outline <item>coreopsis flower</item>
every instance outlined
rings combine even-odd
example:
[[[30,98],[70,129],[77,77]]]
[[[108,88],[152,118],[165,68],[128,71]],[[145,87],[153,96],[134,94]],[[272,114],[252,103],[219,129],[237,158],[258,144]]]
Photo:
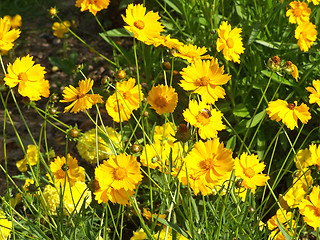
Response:
[[[123,20],[130,26],[125,26],[123,27],[134,34],[134,37],[148,45],[152,44],[154,38],[159,38],[162,31],[164,31],[164,27],[158,20],[161,18],[157,12],[150,11],[146,13],[146,8],[141,4],[129,4],[126,10],[126,16],[122,16]]]
[[[147,235],[142,228],[140,229],[139,230],[135,232],[134,230],[133,232],[133,236],[129,239],[132,240],[143,240],[147,239]]]
[[[313,80],[312,83],[313,87],[306,87],[306,90],[311,93],[309,96],[309,102],[310,104],[317,103],[319,107],[320,105],[320,80]]]
[[[181,240],[186,240],[189,239],[185,237],[179,233],[178,232],[174,233],[171,227],[168,227],[168,232],[166,227],[164,227],[164,228],[155,234],[156,238],[156,239],[163,240],[174,240],[172,239]]]
[[[75,113],[79,113],[77,112],[92,108],[92,106],[98,103],[103,103],[102,96],[98,94],[88,94],[88,93],[92,88],[94,81],[89,78],[90,79],[86,79],[79,81],[79,87],[74,88],[71,84],[63,90],[63,98],[65,98],[59,101],[62,102],[72,102],[69,106],[65,107],[64,113],[69,111]]]
[[[318,5],[320,1],[318,0],[306,0],[309,2],[313,2],[314,5]]]
[[[218,131],[225,129],[225,125],[223,125],[222,118],[223,114],[215,109],[211,109],[210,105],[209,105],[204,102],[198,102],[192,99],[189,103],[189,108],[185,110],[184,110],[183,114],[185,121],[198,128],[198,131],[199,135],[202,139],[213,138],[217,136]]]
[[[51,7],[49,10],[49,14],[53,17],[57,15],[58,11],[56,7]]]
[[[156,221],[159,218],[164,219],[166,218],[166,214],[159,214],[155,213],[151,214],[152,213],[145,208],[143,208],[142,216],[144,216],[147,220],[151,221],[150,220],[153,219],[152,221]],[[156,224],[160,226],[162,224],[160,223]]]
[[[148,102],[151,106],[156,112],[156,113],[160,115],[166,113],[172,113],[175,109],[177,105],[178,99],[178,95],[173,87],[162,84],[152,88],[148,94],[147,98]]]
[[[92,164],[97,164],[97,156],[99,160],[107,159],[111,154],[115,154],[113,150],[108,146],[112,146],[118,148],[121,140],[121,136],[113,128],[105,126],[106,131],[105,135],[111,142],[103,140],[103,138],[98,135],[96,129],[92,129],[84,133],[79,139],[77,144],[77,148],[80,156],[88,162]],[[98,132],[99,134],[99,129]]]
[[[63,206],[63,214],[66,215],[72,214],[75,211],[80,213],[83,204],[85,204],[85,208],[92,202],[91,193],[86,184],[79,181],[74,183],[71,187],[68,182],[63,186],[56,188],[50,185],[46,185],[43,191],[44,201],[43,203],[48,209],[51,215],[58,215],[59,207]],[[62,204],[60,202],[61,197],[63,195]]]
[[[294,77],[297,83],[298,82],[299,74],[297,66],[290,61],[287,61],[285,65],[283,67],[284,71],[289,74],[292,75],[293,79]]]
[[[316,230],[320,225],[320,214],[319,216],[320,208],[320,186],[314,186],[310,194],[304,199],[302,199],[298,207],[299,207],[300,213],[304,216],[304,220],[308,225],[312,227]]]
[[[186,60],[190,63],[194,63],[196,60],[205,59],[212,59],[212,57],[208,55],[204,55],[207,51],[206,47],[203,47],[201,48],[195,45],[189,44],[188,45],[184,45],[180,46],[176,49],[179,51],[173,54],[174,57],[178,57]]]
[[[27,166],[33,166],[37,164],[38,160],[38,151],[37,146],[33,145],[28,145],[26,154],[23,159],[18,161],[16,164],[17,167],[20,172],[26,172],[27,170]]]
[[[275,215],[268,220],[267,225],[269,230],[272,230],[271,234],[269,235],[269,239],[278,240],[283,240],[285,239],[278,227],[277,220],[283,225],[292,237],[295,232],[295,228],[297,224],[297,223],[293,218],[293,214],[290,212],[288,212],[285,210],[278,209]]]
[[[108,115],[110,115],[113,119],[113,121],[117,122],[121,122],[129,120],[131,117],[132,111],[127,107],[123,101],[116,96],[116,94],[112,94],[114,95],[109,96],[106,102],[105,107],[107,111]]]
[[[202,142],[201,140],[195,144],[193,149],[188,153],[184,160],[186,164],[187,168],[188,174],[191,174],[195,178],[199,177],[202,182],[206,185],[210,184],[217,185],[219,180],[223,179],[233,170],[234,164],[234,160],[232,157],[232,151],[228,149],[224,148],[223,142],[220,143],[218,138],[214,138],[210,141]]]
[[[44,79],[45,72],[45,68],[40,66],[40,64],[34,65],[33,57],[27,56],[25,57],[17,58],[13,64],[9,63],[7,69],[7,73],[4,78],[5,84],[12,88],[19,84],[18,88],[18,92],[23,96],[28,98],[33,101],[37,101],[41,99],[41,96],[48,98],[50,93],[49,88],[49,81]]]
[[[85,170],[84,168],[79,166],[78,163],[78,159],[74,158],[69,154],[68,153],[67,158],[63,157],[56,157],[50,164],[50,169],[54,178],[54,181],[49,174],[48,172],[47,176],[49,177],[49,182],[54,183],[58,188],[61,184],[63,186],[66,182],[73,186],[76,182],[80,181],[81,182],[85,182]]]
[[[96,15],[97,12],[108,8],[110,1],[111,0],[77,0],[75,6],[80,8],[80,9],[82,12],[88,10],[94,15]]]
[[[21,31],[17,29],[11,29],[10,31],[11,25],[11,23],[6,20],[2,18],[0,18],[0,51],[8,51],[13,48],[14,44],[13,43],[20,35]]]
[[[156,126],[155,125],[153,138],[154,142],[158,142],[158,141],[166,145],[166,144],[170,144],[174,142],[175,140],[175,138],[173,136],[175,133],[174,127],[173,129],[174,124],[170,122],[166,122],[161,126]]]
[[[295,24],[295,23],[300,24],[304,22],[308,22],[309,21],[309,17],[311,13],[311,9],[308,7],[307,3],[298,1],[294,1],[289,4],[291,8],[287,10],[286,15],[288,18],[289,16],[289,22]]]
[[[95,198],[99,204],[100,203],[102,202],[105,203],[109,201],[110,201],[114,204],[120,204],[126,206],[128,203],[129,205],[129,197],[132,197],[134,193],[134,191],[130,190],[127,191],[123,189],[125,188],[118,189],[114,189],[114,188],[110,186],[108,187],[104,187],[100,188],[94,192]]]
[[[284,100],[278,99],[278,100],[269,102],[267,110],[267,113],[271,119],[271,120],[275,120],[278,122],[281,120],[288,128],[292,130],[296,127],[298,127],[297,120],[300,119],[300,121],[304,124],[305,124],[311,119],[311,115],[309,111],[309,107],[305,104],[303,103],[299,106],[297,105],[297,101],[294,101],[294,103],[288,103]]]
[[[140,105],[140,99],[143,99],[144,96],[142,91],[140,85],[135,85],[136,81],[134,78],[129,78],[127,81],[117,82],[116,86],[116,90],[117,98],[128,108],[132,111],[138,109]]]
[[[140,161],[143,166],[153,169],[159,168],[161,170],[165,169],[170,155],[170,147],[167,146],[160,141],[156,141],[152,144],[146,144],[142,151],[140,158]]]
[[[295,164],[298,170],[303,171],[303,169],[304,169],[312,165],[313,165],[312,160],[311,153],[309,149],[303,149],[299,150],[295,158],[294,159]]]
[[[169,33],[169,35],[161,35],[160,37],[152,39],[153,43],[152,44],[156,47],[160,46],[161,45],[170,49],[175,48],[173,49],[178,49],[179,47],[183,45],[184,44],[177,39],[171,38]]]
[[[224,98],[225,94],[225,90],[220,86],[227,83],[231,78],[231,76],[227,74],[224,74],[224,67],[219,67],[218,60],[213,58],[211,61],[207,60],[205,61],[201,60],[197,60],[189,66],[183,69],[180,73],[183,79],[181,81],[180,85],[184,90],[189,91],[193,91],[201,96],[202,101],[209,103],[213,103],[219,99],[217,98]]]
[[[13,225],[11,221],[7,218],[4,212],[0,209],[0,240],[3,240],[10,239],[10,236]]]
[[[241,184],[245,187],[249,189],[255,190],[258,186],[264,186],[269,177],[264,174],[260,173],[265,169],[265,165],[263,162],[259,162],[258,156],[253,154],[249,155],[247,154],[249,153],[242,153],[240,157],[235,159],[235,167],[234,165],[235,172],[235,176],[240,178],[242,179],[242,183]]]
[[[317,32],[316,27],[313,23],[309,22],[304,22],[300,24],[299,24],[296,29],[295,32],[295,38],[298,39],[298,43],[297,44],[300,48],[300,50],[305,52],[309,50],[309,49],[313,44],[315,40],[316,42],[317,36]]]
[[[54,22],[52,26],[53,34],[55,36],[58,38],[63,38],[65,37],[65,33],[68,33],[69,30],[67,29],[71,27],[71,25],[70,21],[63,21],[62,23],[58,22]]]
[[[311,154],[311,159],[309,163],[313,165],[316,165],[320,170],[320,147],[314,144],[310,144],[312,145],[309,145],[309,150]]]
[[[217,30],[219,37],[217,41],[217,46],[216,48],[218,52],[223,51],[224,58],[228,61],[232,61],[235,62],[240,63],[240,54],[244,53],[245,48],[243,46],[242,39],[241,35],[242,29],[237,27],[232,30],[231,29],[231,25],[227,23],[229,22],[224,21],[220,26],[218,30]]]
[[[7,15],[2,18],[10,23],[12,28],[17,29],[22,26],[22,19],[21,15],[17,14],[16,15],[12,17],[8,15]]]

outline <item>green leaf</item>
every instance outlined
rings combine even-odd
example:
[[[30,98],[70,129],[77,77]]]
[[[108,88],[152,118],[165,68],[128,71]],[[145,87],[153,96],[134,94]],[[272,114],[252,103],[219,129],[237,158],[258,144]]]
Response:
[[[174,4],[172,0],[164,0],[165,3],[178,13],[178,14],[183,15],[182,11],[182,7],[180,6],[178,6],[178,2],[176,1]]]
[[[283,235],[285,239],[286,240],[293,240],[293,238],[288,232],[286,229],[278,219],[277,217],[276,220],[278,227]]]
[[[254,127],[265,117],[266,111],[264,110],[254,116],[252,121],[251,118],[248,122],[247,120],[246,127],[246,128],[250,128]]]
[[[176,224],[169,222],[165,219],[164,219],[157,217],[158,216],[154,214],[153,216],[155,219],[159,219],[157,220],[164,225],[169,227],[171,228],[185,237],[189,239],[189,236],[187,232],[185,231],[180,227]]]
[[[247,117],[249,116],[249,112],[246,106],[244,106],[246,105],[242,103],[237,105],[236,105],[234,109],[233,110],[233,114],[238,117]]]
[[[113,37],[133,37],[133,34],[126,29],[124,28],[119,28],[117,29],[113,29],[99,34],[100,36],[104,35],[104,37],[108,37],[106,36]]]
[[[269,77],[271,76],[272,80],[276,81],[276,82],[284,84],[289,86],[293,86],[293,84],[294,80],[291,80],[291,81],[275,73],[273,73],[267,70],[262,70],[261,73],[266,76]]]

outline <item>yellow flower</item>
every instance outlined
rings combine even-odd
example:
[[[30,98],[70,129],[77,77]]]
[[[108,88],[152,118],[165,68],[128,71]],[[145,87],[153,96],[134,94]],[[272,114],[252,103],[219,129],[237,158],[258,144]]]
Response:
[[[92,108],[93,105],[97,103],[101,103],[103,102],[102,98],[103,97],[98,94],[87,94],[92,88],[94,81],[89,78],[84,80],[79,81],[79,87],[74,88],[71,84],[63,90],[63,95],[64,99],[59,101],[62,102],[72,102],[69,106],[65,107],[64,113],[69,111],[75,113],[79,113],[77,112]]]
[[[242,185],[247,188],[254,190],[259,186],[264,186],[266,181],[270,178],[264,174],[260,173],[265,169],[265,164],[261,162],[260,164],[257,156],[253,154],[249,155],[246,153],[242,153],[240,157],[235,159],[235,176],[241,178],[242,180]]]
[[[172,239],[181,240],[186,240],[189,239],[185,237],[179,233],[176,232],[175,237],[174,239],[173,236],[174,234],[172,228],[168,227],[163,227],[165,228],[161,228],[163,229],[154,235],[156,235],[155,239],[164,240],[174,240]]]
[[[129,120],[131,117],[132,111],[130,111],[130,110],[121,99],[117,98],[117,96],[118,95],[114,94],[110,96],[109,97],[106,102],[105,106],[108,113],[113,119],[113,121],[117,122],[121,122]]]
[[[157,12],[150,11],[146,13],[146,8],[141,4],[133,5],[135,4],[129,4],[126,10],[126,16],[122,16],[123,20],[130,26],[124,26],[126,29],[134,34],[134,37],[148,45],[152,44],[154,38],[159,38],[162,31],[164,31],[162,24],[158,21],[160,17]]]
[[[13,223],[12,225],[12,222],[9,220],[8,220],[5,214],[1,209],[0,211],[0,240],[3,240],[10,239],[10,235]]]
[[[278,100],[269,102],[267,110],[267,113],[271,119],[271,120],[275,120],[278,122],[281,120],[288,128],[292,130],[296,127],[298,127],[297,123],[297,119],[301,119],[299,120],[304,124],[305,124],[311,119],[311,115],[309,112],[309,108],[306,104],[302,103],[299,107],[297,104],[297,101],[288,104],[286,101],[279,99]]]
[[[205,59],[211,59],[212,57],[208,55],[203,56],[201,56],[207,52],[206,46],[201,48],[196,46],[196,45],[189,44],[187,45],[182,45],[177,48],[178,52],[173,54],[174,57],[178,57],[186,60],[190,63],[194,63],[196,60]]]
[[[108,8],[110,1],[111,0],[77,0],[75,6],[81,8],[80,10],[83,12],[84,11],[88,10],[94,15],[96,15],[97,12]]]
[[[53,33],[53,35],[57,37],[58,38],[63,38],[65,37],[65,33],[68,33],[68,27],[69,29],[71,25],[70,21],[65,21],[62,23],[58,22],[54,22],[52,27]]]
[[[224,148],[224,144],[219,142],[219,138],[213,138],[212,141],[208,141],[204,142],[200,141],[195,144],[193,149],[188,153],[184,160],[187,166],[188,175],[189,173],[195,178],[200,178],[204,185],[213,184],[214,186],[218,184],[219,180],[224,179],[233,169],[234,165],[234,161],[232,157],[232,151],[228,149]]]
[[[232,30],[231,29],[231,25],[224,21],[221,25],[217,31],[219,36],[218,40],[217,41],[217,50],[219,53],[222,49],[223,50],[223,54],[226,60],[235,62],[240,63],[240,57],[239,55],[243,53],[245,49],[243,46],[242,39],[241,35],[242,29],[237,27]]]
[[[302,171],[303,169],[308,167],[309,166],[313,165],[312,162],[311,153],[309,149],[302,149],[304,150],[299,150],[295,158],[294,159],[295,164],[298,170]],[[310,149],[310,146],[309,147]]]
[[[91,194],[87,186],[84,182],[75,182],[74,186],[70,186],[68,182],[67,185],[56,188],[50,185],[46,185],[43,191],[43,194],[45,202],[44,205],[48,207],[50,214],[54,215],[58,215],[59,210],[58,210],[61,205],[60,202],[60,196],[63,196],[63,205],[62,203],[63,210],[63,214],[66,215],[71,214],[75,211],[80,212],[83,204],[85,204],[85,208],[90,204],[92,199]]]
[[[85,170],[83,167],[79,167],[77,159],[72,157],[69,153],[67,157],[67,159],[64,157],[56,157],[53,162],[50,163],[50,169],[54,178],[54,182],[48,172],[47,175],[51,183],[55,182],[55,185],[59,188],[60,184],[62,187],[66,182],[70,184],[72,187],[77,181],[84,182],[85,182]]]
[[[316,230],[320,225],[320,186],[315,186],[310,194],[306,199],[302,199],[299,205],[299,209],[301,214],[304,215],[304,220],[308,225],[312,227]]]
[[[177,49],[184,44],[177,39],[174,39],[170,37],[170,34],[165,36],[163,35],[159,36],[161,37],[151,39],[153,42],[152,44],[156,47],[160,46],[161,45],[166,47],[170,49],[175,48],[173,49]]]
[[[313,80],[312,85],[314,86],[312,87],[306,87],[306,90],[311,93],[309,96],[309,102],[310,104],[317,103],[319,107],[320,105],[320,80]]]
[[[290,61],[287,61],[283,68],[284,68],[284,69],[287,73],[292,75],[293,79],[294,77],[297,83],[298,82],[299,74],[297,66]]]
[[[289,4],[291,8],[286,12],[286,16],[289,17],[289,22],[294,24],[295,23],[300,24],[304,22],[308,22],[309,21],[309,17],[311,13],[311,9],[309,8],[308,7],[307,3],[298,1],[294,1]]]
[[[8,21],[1,18],[0,19],[0,51],[9,51],[14,46],[13,42],[19,37],[21,32],[18,30],[14,29],[10,30],[11,26],[11,22],[10,24]]]
[[[178,96],[176,92],[175,93],[175,89],[170,86],[164,85],[163,86],[162,84],[152,88],[149,93],[147,98],[148,102],[151,106],[151,108],[155,109],[156,113],[160,115],[166,113],[172,113],[175,109],[177,105],[178,100]]]
[[[56,7],[51,7],[49,10],[49,13],[53,18],[56,14],[57,16],[58,11]]]
[[[159,218],[165,219],[166,218],[166,214],[159,214],[155,213],[151,214],[152,213],[145,208],[143,208],[142,216],[144,216],[147,220],[151,221],[150,220],[153,219],[152,221],[156,221]],[[161,226],[161,225],[160,221],[159,223],[156,224],[160,226]]]
[[[16,15],[12,17],[8,15],[7,15],[2,18],[10,23],[12,28],[16,29],[22,26],[22,19],[21,15],[17,14]]]
[[[309,22],[304,22],[300,24],[299,24],[295,31],[295,38],[298,39],[298,43],[297,44],[300,48],[300,50],[305,52],[309,50],[309,49],[313,44],[314,40],[315,42],[317,38],[317,32],[316,27],[313,23]]]
[[[309,163],[309,164],[316,165],[320,170],[320,147],[314,144],[310,144],[312,145],[309,145],[309,150],[311,154],[311,159]]]
[[[319,4],[319,0],[308,0],[308,2],[313,2],[314,5],[318,5]]]
[[[11,88],[12,88],[19,84],[18,89],[19,93],[23,96],[28,98],[33,101],[37,101],[41,99],[41,96],[48,98],[50,93],[49,88],[49,81],[45,80],[44,77],[45,72],[43,67],[38,64],[34,65],[33,57],[27,56],[25,57],[17,58],[13,64],[9,63],[7,69],[7,73],[4,79],[5,83]]]
[[[222,118],[223,114],[221,112],[214,109],[210,110],[211,109],[210,105],[206,104],[205,102],[201,102],[197,103],[194,99],[189,102],[189,109],[184,110],[183,114],[185,121],[198,128],[198,131],[199,135],[202,139],[213,138],[217,136],[218,131],[225,129],[225,127],[222,122]]]
[[[147,239],[147,235],[144,231],[143,229],[140,229],[136,232],[133,231],[133,236],[129,239],[132,240],[143,240]]]
[[[19,171],[24,172],[28,171],[27,170],[27,166],[29,162],[29,166],[33,166],[37,164],[38,160],[38,151],[37,146],[33,145],[28,145],[27,151],[25,157],[21,160],[19,160],[16,164],[17,167]]]
[[[224,67],[219,67],[218,60],[213,58],[211,61],[207,61],[197,60],[189,66],[182,69],[181,73],[183,80],[181,80],[180,86],[187,91],[194,91],[194,93],[198,93],[201,97],[203,102],[209,103],[213,103],[219,99],[217,98],[224,98],[225,90],[219,85],[224,85],[231,79],[231,75],[224,74]]]
[[[108,147],[113,145],[117,148],[118,148],[120,143],[121,137],[113,128],[109,127],[105,127],[106,131],[106,136],[111,140],[112,144],[103,140],[103,138],[96,134],[96,129],[92,129],[84,133],[79,139],[77,144],[77,148],[80,155],[80,156],[88,162],[92,164],[97,164],[97,150],[98,152],[98,158],[99,160],[108,159],[109,155],[114,154],[116,153],[113,150]],[[98,132],[99,134],[99,129]]]
[[[100,203],[102,202],[104,203],[108,202],[108,201],[126,206],[128,203],[129,205],[129,197],[132,197],[134,193],[134,191],[129,190],[127,191],[122,188],[120,189],[114,189],[114,188],[110,186],[106,188],[100,188],[94,192],[95,198],[99,204]]]
[[[293,216],[291,212],[288,212],[285,210],[278,209],[275,215],[269,219],[267,223],[269,231],[270,230],[272,230],[271,235],[270,233],[269,239],[278,240],[285,240],[285,239],[278,227],[277,220],[283,225],[291,236],[294,234],[297,223],[293,218]]]

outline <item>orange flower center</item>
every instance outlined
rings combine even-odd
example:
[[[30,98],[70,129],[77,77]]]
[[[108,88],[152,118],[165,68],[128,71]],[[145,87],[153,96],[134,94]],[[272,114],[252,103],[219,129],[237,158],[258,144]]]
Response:
[[[139,20],[135,21],[133,25],[140,30],[144,29],[145,25],[143,21]]]
[[[320,209],[318,207],[314,207],[314,214],[318,217],[320,217]]]
[[[155,104],[159,107],[161,108],[166,106],[167,104],[168,103],[166,98],[162,96],[158,97],[155,101]]]
[[[234,47],[234,43],[233,39],[229,38],[228,38],[226,42],[226,43],[228,47],[229,48],[233,48]]]
[[[115,170],[114,174],[114,178],[117,180],[123,180],[127,175],[127,170],[124,168],[117,168],[119,169]]]
[[[206,107],[205,109],[200,110],[197,116],[195,117],[197,121],[198,122],[203,125],[205,125],[209,123],[210,121],[211,114],[210,109],[209,111]]]
[[[20,74],[19,72],[18,79],[22,81],[27,81],[28,79],[27,74],[25,72],[21,72]]]
[[[199,167],[204,170],[207,170],[214,169],[216,166],[214,159],[215,159],[215,154],[213,154],[212,158],[209,158],[204,160],[199,163]]]
[[[247,167],[244,171],[244,173],[248,178],[252,178],[255,174],[255,171],[250,167],[248,169]]]
[[[130,92],[127,92],[123,93],[123,98],[125,99],[129,99],[131,97],[131,93]]]
[[[298,8],[294,9],[293,13],[294,11],[294,16],[296,17],[300,17],[302,14],[302,10],[299,8]]]
[[[294,110],[295,106],[295,104],[294,103],[289,103],[287,106],[290,110]]]
[[[86,95],[82,93],[80,93],[77,95],[77,99],[80,99],[84,97]]]
[[[207,86],[209,84],[210,78],[207,76],[203,76],[205,77],[201,77],[197,82],[197,85],[200,86]]]

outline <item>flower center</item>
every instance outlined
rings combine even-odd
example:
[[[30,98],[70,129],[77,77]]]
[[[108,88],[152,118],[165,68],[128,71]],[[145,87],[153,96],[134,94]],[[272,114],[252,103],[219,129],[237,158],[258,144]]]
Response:
[[[302,14],[302,10],[300,8],[296,8],[295,10],[294,8],[294,16],[296,17],[300,17]]]
[[[155,104],[159,107],[165,107],[167,104],[168,103],[166,98],[162,96],[158,97],[155,101]]]
[[[20,74],[19,72],[18,79],[22,81],[27,81],[28,79],[27,74],[25,72],[21,72]]]
[[[207,86],[209,84],[210,78],[207,76],[203,76],[205,77],[201,77],[198,81],[198,85],[201,86]]]
[[[214,169],[216,166],[214,159],[215,159],[215,154],[213,154],[212,158],[209,158],[204,160],[199,163],[199,167],[204,170],[207,170]]]
[[[314,214],[318,217],[320,217],[320,209],[318,207],[314,207]]]
[[[118,168],[116,171],[115,169],[114,176],[116,180],[123,180],[127,175],[127,170],[124,168]]]
[[[140,30],[142,30],[145,26],[144,22],[140,20],[136,20],[138,21],[135,21],[133,25]]]
[[[233,48],[234,47],[234,43],[233,39],[229,38],[228,38],[226,42],[226,43],[228,47],[229,48]]]
[[[291,110],[293,110],[295,108],[295,104],[294,103],[290,103],[286,106]]]
[[[250,167],[248,169],[247,167],[244,171],[244,173],[248,178],[252,178],[255,174],[255,171]]]
[[[123,98],[125,99],[129,99],[131,95],[131,93],[130,92],[127,92],[123,93]]]
[[[77,95],[77,99],[80,99],[84,97],[86,95],[82,93],[80,93]]]

